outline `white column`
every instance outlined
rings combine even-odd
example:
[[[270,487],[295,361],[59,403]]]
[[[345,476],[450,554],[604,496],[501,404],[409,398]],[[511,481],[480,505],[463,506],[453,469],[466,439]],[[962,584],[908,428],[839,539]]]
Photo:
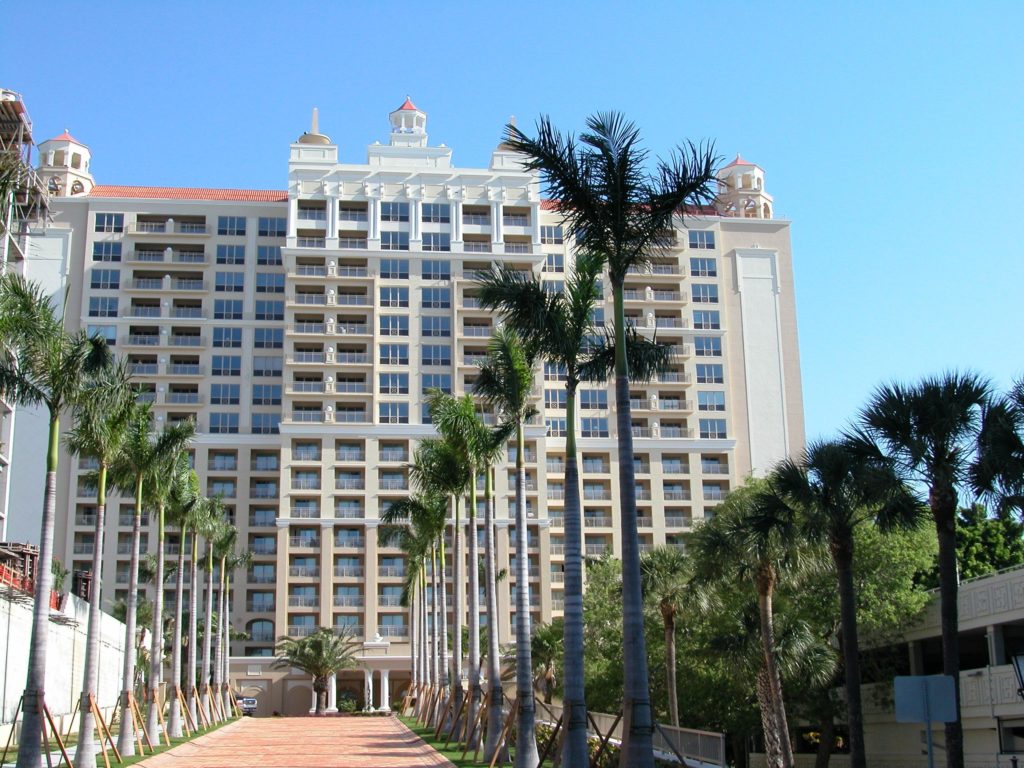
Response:
[[[531,207],[532,242],[535,247],[541,245],[540,203],[533,203]]]
[[[410,240],[422,240],[422,201],[418,199],[414,199],[410,201]]]
[[[317,704],[317,694],[314,686],[311,692],[312,693],[311,700],[311,707],[309,711],[311,713],[315,713]]]
[[[368,239],[380,239],[380,215],[381,211],[380,200],[375,198],[368,199]]]
[[[491,203],[492,213],[491,217],[492,221],[492,243],[503,243],[503,205],[501,201],[497,201]]]
[[[364,696],[365,700],[364,711],[370,712],[374,711],[373,704],[373,670],[368,668],[364,670]]]
[[[462,199],[450,200],[451,210],[451,242],[462,242],[463,238],[462,209]]]
[[[326,231],[325,236],[329,239],[336,239],[338,236],[338,199],[333,197],[327,196],[326,201],[326,220],[325,218]]]
[[[329,686],[328,690],[327,713],[335,713],[338,711],[337,704],[337,681],[336,672],[330,675],[328,684]]]
[[[287,233],[289,238],[295,238],[297,233],[298,199],[297,197],[291,197],[288,202],[288,220]]]
[[[389,671],[388,669],[381,669],[381,676],[380,711],[389,712],[390,708]]]

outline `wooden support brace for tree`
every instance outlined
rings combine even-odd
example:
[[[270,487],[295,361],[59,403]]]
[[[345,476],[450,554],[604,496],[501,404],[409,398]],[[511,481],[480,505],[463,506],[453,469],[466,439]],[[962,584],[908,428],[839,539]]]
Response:
[[[509,714],[504,724],[496,746],[495,751],[488,768],[494,768],[511,731],[520,707],[520,699],[517,697],[514,701]]]
[[[168,731],[166,727],[163,715],[163,705],[160,701],[159,693],[157,692],[154,696],[154,700],[151,706],[156,706],[158,724],[162,731],[166,746],[170,747],[171,743]]]
[[[143,737],[151,752],[154,752],[154,747],[137,701],[133,694],[129,694],[130,698],[130,705],[134,728],[139,747],[140,754],[145,754],[142,742]],[[140,731],[143,736],[138,736]]]
[[[447,749],[452,739],[458,730],[458,724],[461,720],[462,716],[467,704],[468,699],[464,696],[461,704],[452,722],[452,727],[448,733],[445,744],[445,749]]]
[[[443,709],[440,713],[441,716],[438,718],[434,734],[434,739],[439,740],[441,732],[444,728],[445,723],[449,713],[453,707],[455,698],[454,696],[449,695],[445,697],[445,701]]]
[[[596,722],[588,710],[588,717],[600,739],[600,741],[598,749],[592,758],[590,764],[590,768],[596,768],[600,765],[600,760],[616,727],[622,719],[624,710],[620,710],[607,733],[602,736],[601,732]]]
[[[685,767],[688,763],[684,757],[676,748],[672,740],[659,723],[655,722],[654,725],[656,732],[660,732],[665,741],[671,750],[679,760],[681,765]]]
[[[461,760],[465,760],[467,754],[471,746],[475,746],[474,753],[474,762],[476,762],[476,755],[479,750],[479,739],[472,739],[473,733],[480,732],[476,729],[480,728],[482,721],[486,718],[490,696],[490,691],[487,691],[484,695],[479,709],[473,725],[473,732],[471,732],[470,737],[466,742]]]
[[[178,686],[175,686],[176,698],[178,701],[183,729],[187,737],[191,737],[192,732],[195,728],[194,722],[188,709],[182,689]]]
[[[107,743],[111,747],[119,763],[123,763],[123,761],[95,699],[94,694],[89,694],[89,707],[94,718],[94,722],[98,735],[104,761],[106,768],[110,768],[110,763],[107,751]]]
[[[202,727],[205,729],[209,727],[210,723],[205,710],[202,704],[200,695],[195,685],[193,685],[192,688],[193,699],[196,703],[196,707]]]
[[[69,719],[67,732],[64,737],[65,741],[66,742],[70,741],[72,733],[74,720],[75,715],[78,713],[80,706],[80,697],[76,697],[74,706]]]
[[[59,730],[53,720],[52,715],[45,703],[42,693],[38,693],[38,705],[40,710],[44,715],[44,719],[41,723],[43,742],[45,748],[46,758],[49,766],[51,762],[49,752],[49,741],[46,728],[48,723],[51,732],[58,745],[62,756],[62,760],[67,762],[67,764],[70,768],[72,764],[67,752]]]
[[[562,732],[562,728],[564,717],[564,712],[556,721],[551,734],[547,740],[543,749],[540,754],[538,768],[544,763],[557,739],[558,741]]]
[[[20,714],[24,698],[23,693],[18,701],[12,722],[11,723],[11,729],[1,757],[0,758],[0,766],[6,763],[7,755],[13,740],[19,714]]]

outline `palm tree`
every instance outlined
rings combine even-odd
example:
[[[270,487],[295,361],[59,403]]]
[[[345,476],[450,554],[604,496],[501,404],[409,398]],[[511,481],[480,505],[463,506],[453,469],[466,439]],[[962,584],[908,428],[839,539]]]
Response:
[[[986,407],[979,439],[979,456],[971,471],[972,486],[978,495],[990,501],[992,506],[1001,514],[1013,512],[1024,513],[1024,378],[1014,383],[1007,394],[992,398]]]
[[[696,554],[698,574],[707,581],[736,580],[753,585],[758,598],[761,647],[773,732],[765,732],[766,743],[779,742],[783,767],[790,768],[794,764],[782,691],[775,637],[773,600],[779,581],[786,573],[799,570],[805,556],[795,516],[789,508],[775,500],[767,483],[762,480],[749,480],[746,485],[732,492],[726,501],[717,507],[715,516],[697,528],[692,538]]]
[[[134,398],[127,364],[123,362],[103,370],[87,382],[75,411],[76,427],[68,433],[67,443],[69,450],[80,457],[95,459],[98,463],[92,578],[82,693],[79,744],[75,759],[77,768],[94,768],[96,744],[93,738],[95,724],[89,701],[97,694],[98,676],[102,567],[108,471],[111,461],[120,451],[126,438]]]
[[[537,139],[530,138],[513,125],[507,125],[506,143],[526,155],[525,168],[542,172],[546,187],[581,250],[598,255],[607,267],[614,298],[615,398],[616,407],[623,574],[624,744],[619,756],[622,766],[648,768],[653,765],[653,714],[651,709],[644,630],[629,389],[629,369],[623,283],[629,270],[646,267],[652,256],[669,245],[666,233],[672,230],[674,217],[683,214],[684,206],[705,204],[714,198],[716,156],[712,147],[687,143],[666,160],[656,160],[654,177],[647,171],[649,154],[640,144],[639,129],[617,112],[595,114],[586,120],[588,130],[577,139],[556,130],[546,116],[539,119]]]
[[[853,574],[854,552],[854,531],[859,525],[875,523],[883,530],[914,528],[921,523],[923,508],[887,463],[871,459],[842,441],[812,442],[798,461],[785,460],[774,468],[770,481],[781,501],[797,512],[805,536],[809,541],[827,544],[837,574],[846,695],[850,733],[850,764],[855,768],[866,768],[856,610],[856,594]]]
[[[191,533],[190,572],[187,673],[186,703],[193,723],[199,722],[195,692],[197,682],[198,630],[198,595],[200,590],[198,576],[199,554],[199,536],[210,537],[215,529],[217,518],[221,515],[220,501],[204,497],[193,507],[187,526]]]
[[[355,654],[361,646],[347,635],[340,635],[328,628],[321,628],[312,634],[302,638],[282,637],[276,647],[277,657],[272,667],[280,669],[297,668],[313,677],[313,688],[317,695],[316,715],[325,715],[328,685],[330,678],[338,672],[356,666]]]
[[[525,486],[526,482],[524,424],[537,412],[533,406],[534,348],[523,343],[512,329],[503,326],[492,336],[486,360],[482,363],[474,391],[499,412],[507,423],[515,425],[517,451],[516,456],[516,655],[518,711],[515,758],[515,768],[534,768],[539,762],[535,729],[536,716],[532,685],[531,622],[530,607],[528,539]]]
[[[18,766],[37,768],[41,757],[41,713],[39,703],[45,695],[45,685],[56,493],[56,476],[59,448],[60,419],[64,412],[78,402],[86,379],[109,365],[112,358],[104,340],[99,337],[89,338],[83,331],[72,335],[64,329],[60,311],[53,305],[41,286],[14,274],[0,276],[0,397],[16,405],[46,408],[49,418],[48,443],[38,565],[35,578],[32,628],[24,699],[23,732],[28,735],[19,749]]]
[[[546,704],[551,704],[557,685],[557,678],[559,662],[564,658],[563,638],[564,634],[563,619],[559,618],[547,624],[541,624],[535,629],[531,643],[532,656],[535,667],[534,687],[540,691]]]
[[[214,580],[215,571],[214,558],[217,543],[223,534],[227,524],[226,516],[219,498],[211,499],[210,520],[205,532],[206,546],[205,568],[206,572],[205,611],[203,634],[200,698],[200,705],[210,722],[218,719],[216,708],[212,706],[210,691],[212,664],[212,651],[214,614],[213,610]]]
[[[972,463],[983,464],[988,457],[979,456],[978,441],[984,430],[982,417],[992,398],[991,387],[987,381],[972,373],[949,373],[926,378],[912,387],[896,383],[879,387],[861,414],[859,434],[855,436],[857,447],[869,454],[887,456],[907,483],[927,488],[927,502],[936,529],[939,547],[939,580],[942,638],[943,672],[959,682],[958,580],[956,558],[956,516],[958,505],[958,487],[971,479]],[[960,716],[960,691],[958,683],[955,687],[957,719],[945,725],[948,765],[952,768],[963,768],[963,737]]]
[[[212,630],[214,647],[214,656],[212,672],[213,697],[220,697],[220,701],[214,703],[214,710],[220,705],[226,718],[230,708],[222,705],[231,703],[225,701],[225,692],[227,684],[226,665],[227,658],[228,628],[227,616],[228,608],[227,585],[227,573],[236,557],[235,547],[237,540],[238,528],[226,521],[214,543],[214,556],[218,563],[219,580],[218,603],[218,613],[216,628]]]
[[[230,685],[230,655],[232,586],[234,572],[239,569],[247,569],[252,565],[253,559],[252,553],[247,551],[237,552],[232,544],[232,548],[224,562],[224,583],[222,601],[222,629],[221,633],[223,646],[222,657],[223,705],[225,712],[231,712],[232,706],[232,697]]]

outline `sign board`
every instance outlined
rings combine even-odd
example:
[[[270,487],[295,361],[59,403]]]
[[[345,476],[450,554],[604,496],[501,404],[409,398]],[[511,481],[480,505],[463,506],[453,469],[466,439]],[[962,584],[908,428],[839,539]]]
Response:
[[[894,678],[895,700],[895,714],[897,722],[908,723],[952,722],[956,720],[956,709],[954,680],[952,676],[944,675],[932,675],[930,676],[899,676]]]

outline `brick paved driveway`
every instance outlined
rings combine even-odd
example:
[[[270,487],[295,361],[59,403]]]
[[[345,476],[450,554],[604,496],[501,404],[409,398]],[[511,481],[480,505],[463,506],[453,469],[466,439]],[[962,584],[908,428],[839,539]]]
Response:
[[[453,768],[451,763],[426,744],[393,717],[295,717],[291,718],[244,718],[217,731],[141,762],[137,766],[144,768]]]

